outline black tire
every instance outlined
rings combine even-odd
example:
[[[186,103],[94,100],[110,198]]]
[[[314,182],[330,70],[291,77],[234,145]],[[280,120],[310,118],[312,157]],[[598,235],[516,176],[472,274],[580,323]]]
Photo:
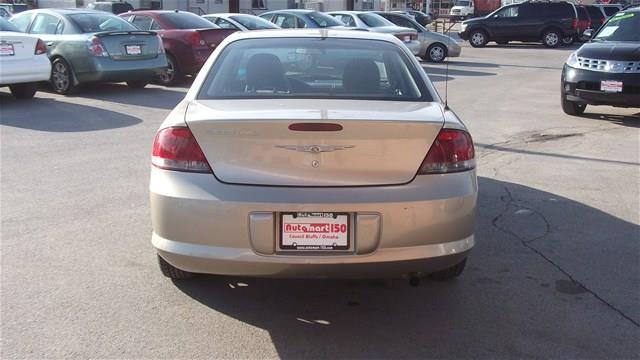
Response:
[[[159,81],[161,85],[168,86],[176,86],[184,82],[184,75],[179,68],[175,59],[171,54],[167,54],[167,59],[168,67],[166,71],[160,76]]]
[[[573,44],[576,40],[575,36],[568,36],[562,38],[562,45],[565,46],[569,46]]]
[[[579,104],[575,102],[570,101],[566,99],[566,96],[562,95],[561,98],[561,105],[564,112],[569,115],[576,116],[580,116],[585,112],[587,105],[585,104]]]
[[[19,84],[10,85],[9,87],[12,94],[16,99],[32,99],[37,91],[37,83],[21,83]]]
[[[430,46],[429,47],[421,58],[426,61],[434,62],[435,63],[439,63],[443,61],[447,56],[447,49],[445,45],[439,43],[435,43]]]
[[[544,32],[542,37],[542,41],[545,46],[549,48],[556,48],[561,44],[562,40],[562,35],[560,31],[556,29],[549,29]]]
[[[179,269],[175,267],[170,264],[159,255],[157,255],[159,266],[162,273],[165,277],[175,280],[185,279],[193,277],[195,274],[185,271]]]
[[[76,90],[76,86],[74,83],[74,79],[73,72],[69,64],[62,58],[55,58],[52,63],[52,72],[50,81],[54,91],[59,94],[67,95],[72,94]]]
[[[480,29],[475,29],[477,30],[472,30],[469,35],[469,43],[470,43],[472,47],[480,48],[485,46],[488,43],[489,39],[488,35],[485,31]]]
[[[141,89],[147,86],[148,82],[144,81],[136,80],[138,81],[128,81],[126,82],[129,87],[133,89]]]
[[[439,271],[431,274],[428,277],[429,279],[437,281],[445,281],[450,280],[456,278],[460,276],[464,270],[466,265],[466,256],[462,261],[458,263],[453,266]]]

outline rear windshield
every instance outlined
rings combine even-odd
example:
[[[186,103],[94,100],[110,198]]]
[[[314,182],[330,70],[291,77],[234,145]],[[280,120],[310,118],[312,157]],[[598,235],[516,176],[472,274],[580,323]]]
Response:
[[[139,29],[123,19],[111,14],[105,13],[80,13],[76,14],[69,14],[68,17],[80,28],[83,33],[90,33],[106,31],[134,31]]]
[[[619,12],[608,21],[595,36],[594,41],[621,41],[640,42],[640,22],[640,13],[636,12],[631,12],[627,13],[623,12]]]
[[[271,29],[275,29],[280,28],[272,23],[262,18],[256,16],[244,15],[234,15],[229,18],[239,23],[245,27],[250,30]]]
[[[311,12],[305,15],[309,18],[314,22],[321,28],[335,26],[344,26],[344,24],[343,24],[334,18],[328,15],[322,13],[316,12]]]
[[[366,13],[364,14],[359,14],[358,16],[366,25],[370,27],[374,27],[393,26],[394,24],[389,22],[389,21],[376,14]]]
[[[192,13],[186,12],[179,12],[175,13],[167,13],[160,15],[163,19],[172,24],[175,29],[197,29],[214,28],[218,27],[209,21]]]
[[[356,99],[410,101],[429,101],[433,100],[420,75],[421,69],[417,69],[402,49],[396,45],[385,41],[328,38],[322,39],[296,38],[265,38],[240,40],[232,43],[223,50],[206,79],[197,98],[204,99],[318,98],[329,99]]]
[[[19,32],[20,32],[19,29],[12,24],[10,22],[3,18],[0,18],[0,31]]]

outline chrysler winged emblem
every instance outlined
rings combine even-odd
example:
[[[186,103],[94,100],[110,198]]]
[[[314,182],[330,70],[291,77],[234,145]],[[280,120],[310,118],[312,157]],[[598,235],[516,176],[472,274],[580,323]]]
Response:
[[[314,154],[325,152],[331,152],[341,150],[349,149],[355,147],[355,145],[277,145],[274,147],[289,150],[301,152],[306,152]]]

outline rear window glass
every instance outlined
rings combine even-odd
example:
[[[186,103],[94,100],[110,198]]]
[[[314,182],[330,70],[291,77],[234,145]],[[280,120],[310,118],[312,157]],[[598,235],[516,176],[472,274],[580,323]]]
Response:
[[[335,26],[341,26],[345,25],[343,24],[334,18],[328,15],[322,13],[316,12],[311,12],[305,15],[309,18],[314,22],[321,28]]]
[[[376,27],[391,26],[394,25],[387,20],[378,15],[374,14],[370,14],[364,13],[366,14],[359,14],[358,16],[367,26],[372,27]]]
[[[161,17],[173,25],[177,29],[194,29],[215,28],[219,28],[207,20],[192,13],[184,12],[179,12],[177,13],[170,13],[162,14]]]
[[[5,19],[4,18],[0,18],[0,31],[19,32],[21,31],[15,26]]]
[[[617,13],[620,10],[616,7],[603,7],[604,13],[605,11],[606,16],[611,16]]]
[[[114,15],[103,13],[80,13],[78,14],[69,14],[68,17],[80,28],[83,33],[90,33],[106,31],[133,31],[138,30],[137,28],[128,22]]]
[[[417,69],[406,54],[396,45],[382,41],[326,38],[322,39],[293,38],[250,39],[233,42],[225,48],[209,73],[199,94],[199,99],[247,99],[270,98],[311,98],[387,100],[406,101],[429,101],[433,100],[420,75],[421,69]]]
[[[276,25],[262,18],[254,16],[248,15],[234,15],[229,17],[233,20],[236,21],[245,27],[250,30],[269,29],[275,29],[279,27]]]

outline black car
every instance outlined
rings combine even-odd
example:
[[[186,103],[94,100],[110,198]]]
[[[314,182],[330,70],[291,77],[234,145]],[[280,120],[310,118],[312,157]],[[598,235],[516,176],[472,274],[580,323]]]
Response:
[[[556,47],[562,44],[562,38],[573,39],[577,33],[578,25],[578,18],[575,6],[568,2],[536,2],[530,1],[522,3],[505,6],[484,17],[467,20],[462,23],[459,35],[463,40],[468,40],[473,47],[483,47],[490,41],[494,41],[500,44],[505,44],[511,41],[541,42],[548,47]]]
[[[585,110],[587,105],[607,105],[621,107],[640,107],[640,30],[640,9],[636,8],[618,13],[609,19],[593,37],[591,41],[585,44],[570,56],[563,68],[561,83],[561,102],[564,112],[571,115],[581,115]],[[584,33],[589,37],[591,30]]]

